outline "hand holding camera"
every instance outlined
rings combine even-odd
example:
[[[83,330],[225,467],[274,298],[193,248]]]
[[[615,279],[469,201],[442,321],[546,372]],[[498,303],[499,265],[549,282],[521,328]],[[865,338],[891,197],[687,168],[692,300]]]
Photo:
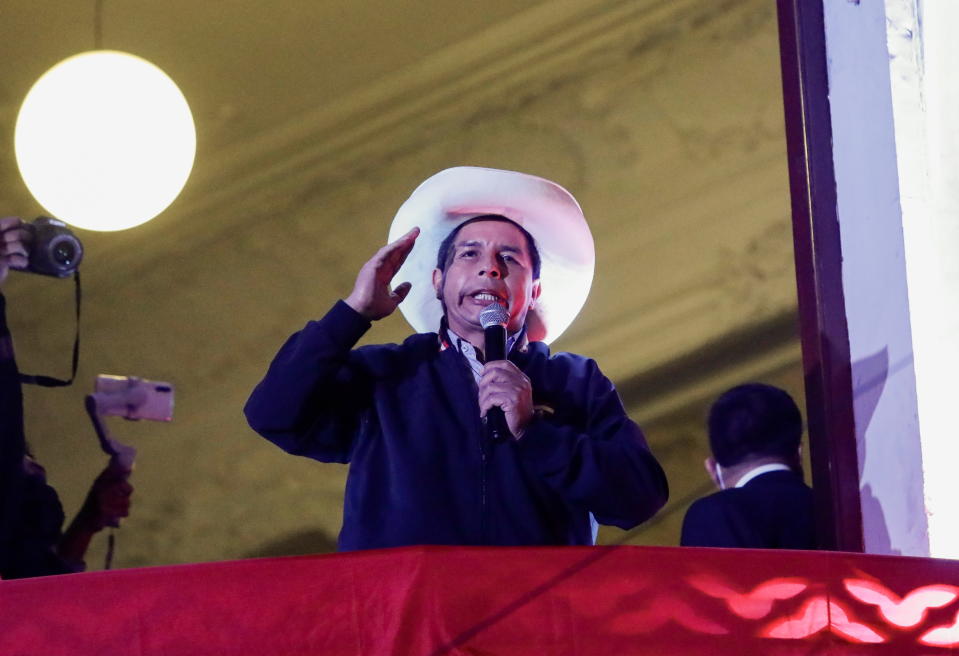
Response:
[[[27,267],[28,263],[29,244],[32,236],[29,230],[25,228],[23,222],[17,217],[8,216],[0,218],[0,285],[6,278],[10,268],[23,269]]]
[[[2,217],[0,221],[0,285],[5,279],[10,268],[55,277],[67,277],[76,271],[83,257],[83,248],[81,242],[63,222],[49,217],[39,217],[27,224],[17,217]]]

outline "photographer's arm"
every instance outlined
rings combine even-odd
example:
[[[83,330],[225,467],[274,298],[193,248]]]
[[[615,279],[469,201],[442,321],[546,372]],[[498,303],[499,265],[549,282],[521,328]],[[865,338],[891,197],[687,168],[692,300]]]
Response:
[[[6,323],[5,298],[0,293],[0,497],[3,501],[0,511],[0,574],[5,578],[15,574],[18,566],[16,538],[19,534],[21,507],[13,501],[22,497],[22,471],[25,449],[22,396],[12,338]],[[26,249],[20,220],[15,217],[1,217],[0,222],[0,286],[4,282],[12,265],[17,267],[26,266]]]
[[[1,416],[5,418],[3,435],[11,435],[6,422],[22,415],[19,376],[15,361],[12,338],[6,322],[5,301],[0,293],[0,377],[2,384],[0,391],[3,412]],[[26,266],[28,257],[27,240],[29,236],[20,219],[16,217],[0,217],[0,287],[4,282],[11,268],[22,268]],[[21,451],[15,465],[19,467],[19,459],[23,456]]]

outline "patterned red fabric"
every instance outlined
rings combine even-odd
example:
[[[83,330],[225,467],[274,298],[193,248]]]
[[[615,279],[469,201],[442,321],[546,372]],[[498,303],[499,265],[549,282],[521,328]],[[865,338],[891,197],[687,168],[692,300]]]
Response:
[[[821,552],[625,547],[505,548],[417,547],[341,554],[123,570],[0,582],[0,652],[3,656],[77,654],[264,656],[269,655],[548,654],[552,655],[619,654],[799,655],[804,654],[950,654],[959,652],[959,562]]]

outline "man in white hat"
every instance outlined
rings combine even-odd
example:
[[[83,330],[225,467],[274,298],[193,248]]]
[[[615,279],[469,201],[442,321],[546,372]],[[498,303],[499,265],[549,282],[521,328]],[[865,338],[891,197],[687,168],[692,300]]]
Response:
[[[552,182],[522,173],[460,166],[440,172],[421,184],[396,214],[388,243],[361,268],[351,295],[287,340],[246,405],[247,420],[257,432],[291,453],[329,462],[350,462],[339,548],[345,550],[423,544],[516,545],[593,544],[593,518],[628,530],[652,516],[667,500],[667,482],[636,424],[629,419],[614,388],[592,360],[568,353],[550,354],[547,344],[568,326],[585,301],[591,281],[594,261],[592,238],[577,202],[566,190]],[[353,347],[374,322],[390,315],[399,306],[417,332],[400,344]],[[488,361],[482,313],[492,308],[506,327],[508,359]],[[503,431],[489,429],[498,412]]]

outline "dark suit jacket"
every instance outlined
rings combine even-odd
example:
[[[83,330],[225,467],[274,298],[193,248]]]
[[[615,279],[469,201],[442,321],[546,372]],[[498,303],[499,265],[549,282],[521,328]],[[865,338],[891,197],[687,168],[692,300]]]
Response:
[[[774,471],[760,475],[742,487],[722,490],[693,502],[683,521],[681,546],[799,549],[816,549],[814,529],[812,490],[792,471]]]
[[[414,334],[401,345],[367,345],[352,349],[372,324],[340,300],[322,320],[311,322],[285,344],[246,405],[247,419],[257,432],[289,452],[327,462],[349,462],[340,551],[422,544],[473,545],[592,545],[591,512],[599,522],[628,529],[651,517],[665,502],[669,493],[665,474],[649,450],[639,427],[628,417],[614,388],[592,359],[566,353],[551,354],[544,343],[534,342],[509,357],[531,380],[534,404],[550,410],[529,423],[521,440],[490,441],[481,421],[475,381],[462,355],[454,348],[441,349],[437,333]]]

